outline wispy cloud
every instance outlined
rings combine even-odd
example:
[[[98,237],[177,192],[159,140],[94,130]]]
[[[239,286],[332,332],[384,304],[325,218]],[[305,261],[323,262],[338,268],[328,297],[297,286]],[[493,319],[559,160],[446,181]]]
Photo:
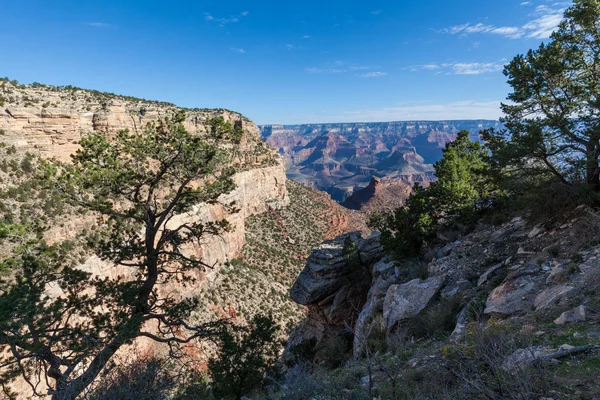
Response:
[[[349,72],[347,70],[340,68],[327,67],[327,68],[310,67],[305,69],[306,73],[319,74],[333,74]]]
[[[476,23],[478,24],[467,23],[446,28],[439,30],[435,30],[439,33],[467,35],[472,34],[491,34],[503,36],[512,39],[528,38],[529,39],[544,39],[549,38],[553,31],[555,30],[562,19],[565,10],[564,3],[554,3],[552,7],[541,5],[537,7],[532,15],[533,19],[521,26],[498,26],[491,24]],[[524,2],[520,5],[526,5],[530,2]]]
[[[376,9],[378,10],[374,10],[370,12],[373,15],[377,15],[382,13],[383,11],[380,9]]]
[[[239,14],[230,16],[226,18],[213,16],[211,13],[205,12],[204,17],[205,21],[213,22],[218,24],[220,26],[224,26],[231,23],[236,23],[240,21],[240,19],[249,15],[249,11],[244,11]]]
[[[309,39],[312,37],[309,35],[305,35],[304,34],[303,39]]]
[[[410,103],[404,103],[388,107],[359,109],[355,110],[321,110],[309,115],[286,115],[278,116],[275,120],[284,121],[288,124],[312,122],[318,123],[337,122],[370,122],[414,120],[447,120],[470,119],[498,119],[502,114],[500,108],[501,101],[486,99],[479,100],[468,100],[443,103],[436,103],[415,101]]]
[[[363,74],[358,75],[363,78],[370,78],[383,77],[388,75],[387,72],[376,71],[374,72],[370,72]]]
[[[285,46],[288,50],[292,50],[296,48],[297,47],[291,44],[285,44]]]
[[[473,62],[469,63],[459,62],[454,62],[452,63],[430,63],[421,65],[413,66],[409,68],[412,72],[423,70],[432,71],[436,71],[437,74],[456,75],[477,75],[501,71],[503,70],[503,64],[499,62],[493,63],[487,63]]]
[[[313,74],[338,74],[377,69],[377,67],[366,66],[357,64],[349,64],[343,61],[338,61],[327,63],[321,67],[313,67],[305,68],[305,72]],[[375,73],[376,71],[372,72]]]
[[[83,22],[82,24],[87,26],[99,28],[111,28],[115,26],[113,25],[108,23],[100,22]]]
[[[245,54],[246,52],[246,50],[242,48],[230,48],[230,50],[241,54]]]
[[[529,1],[525,1],[519,4],[522,6],[530,5],[532,3]]]

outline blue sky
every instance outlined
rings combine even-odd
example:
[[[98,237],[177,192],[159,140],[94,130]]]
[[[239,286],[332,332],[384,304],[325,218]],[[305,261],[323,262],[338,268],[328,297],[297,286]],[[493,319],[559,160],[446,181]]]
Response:
[[[223,107],[241,112],[260,124],[407,120],[474,119],[500,117],[499,104],[510,91],[501,67],[515,56],[545,41],[570,3],[544,0],[511,0],[331,1],[207,1],[101,0],[17,0],[3,2],[0,14],[0,75],[26,83],[35,81],[57,85],[70,85],[172,102],[185,107]]]

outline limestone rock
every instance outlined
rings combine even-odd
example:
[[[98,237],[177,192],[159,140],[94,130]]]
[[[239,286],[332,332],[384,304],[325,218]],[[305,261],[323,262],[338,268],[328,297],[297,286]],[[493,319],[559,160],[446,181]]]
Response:
[[[391,261],[386,262],[386,260],[380,260],[380,261],[376,263],[373,267],[373,277],[377,277],[395,267],[395,262]]]
[[[467,305],[458,313],[457,320],[455,328],[450,336],[449,340],[453,343],[457,343],[462,340],[466,332],[469,320],[469,309]]]
[[[517,372],[519,368],[529,365],[538,360],[546,354],[552,351],[541,346],[533,346],[531,347],[519,349],[514,352],[505,358],[502,364],[502,368],[509,372]]]
[[[386,319],[389,327],[391,327],[400,321],[414,317],[420,313],[440,290],[446,281],[446,276],[443,275],[430,278],[426,280],[415,279],[404,284],[390,286],[385,297],[383,308],[383,315]]]
[[[568,311],[563,312],[558,318],[554,320],[554,323],[558,325],[562,325],[570,323],[581,322],[586,321],[587,317],[587,312],[586,307],[582,305]]]
[[[506,281],[491,292],[486,302],[485,314],[493,314],[503,316],[508,316],[523,312],[530,308],[530,302],[528,298],[537,289],[538,285],[534,278],[528,275],[524,275]]]
[[[491,267],[482,274],[479,279],[477,285],[477,287],[479,287],[486,283],[498,270],[504,266],[502,262]]]
[[[563,298],[568,295],[576,289],[572,286],[562,285],[556,285],[548,288],[539,293],[534,300],[534,306],[536,310],[544,308],[550,305],[559,301]]]
[[[361,263],[363,258],[372,261],[375,257],[383,255],[383,251],[375,237],[363,240],[359,232],[355,232],[348,235],[342,235],[333,240],[325,242],[313,250],[304,268],[291,289],[290,296],[296,302],[303,305],[310,305],[318,303],[336,293],[343,286],[351,283],[347,277],[355,270],[360,268],[352,268],[344,257],[343,252],[344,242],[347,236],[355,243],[358,249],[358,257]],[[370,279],[366,282],[367,286],[371,284]]]
[[[441,292],[441,296],[445,298],[451,298],[457,296],[464,297],[469,291],[473,286],[473,285],[470,281],[465,279],[462,279],[455,282],[449,283],[446,286]]]

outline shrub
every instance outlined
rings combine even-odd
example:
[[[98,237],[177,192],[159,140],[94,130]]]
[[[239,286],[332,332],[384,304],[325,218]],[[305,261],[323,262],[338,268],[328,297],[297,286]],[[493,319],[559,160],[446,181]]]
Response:
[[[447,144],[442,157],[435,165],[435,173],[438,180],[434,182],[427,188],[423,188],[417,183],[405,204],[392,212],[384,214],[373,214],[369,221],[369,227],[381,231],[381,242],[385,248],[399,259],[406,259],[418,254],[424,243],[434,238],[436,229],[440,223],[458,222],[462,224],[474,222],[479,213],[491,206],[493,196],[497,195],[496,185],[492,183],[488,153],[479,142],[470,142],[467,131],[461,131],[455,141]]]
[[[332,369],[342,366],[350,357],[351,345],[351,337],[344,335],[329,335],[315,345],[315,352],[314,361],[319,364],[327,368]]]
[[[232,398],[239,399],[244,395],[264,386],[269,376],[278,375],[277,362],[280,346],[277,339],[279,328],[272,319],[264,316],[257,315],[252,320],[249,326],[241,326],[225,325],[218,335],[217,340],[220,349],[217,356],[209,360],[208,365],[213,381],[213,389],[216,397],[222,399]]]
[[[95,386],[87,393],[82,396],[82,400],[132,400],[136,399],[155,400],[166,400],[171,398],[171,393],[174,389],[176,384],[176,380],[169,372],[166,361],[155,358],[148,360],[140,360],[126,366],[122,366],[108,373],[99,380],[99,385]]]

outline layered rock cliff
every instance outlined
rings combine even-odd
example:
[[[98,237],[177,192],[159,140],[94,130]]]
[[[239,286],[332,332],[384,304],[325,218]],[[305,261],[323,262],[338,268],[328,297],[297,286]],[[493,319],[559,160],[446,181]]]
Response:
[[[335,200],[342,202],[354,192],[367,186],[372,176],[409,184],[416,182],[427,182],[433,178],[433,165],[441,156],[441,150],[447,142],[454,140],[459,130],[468,130],[473,138],[477,138],[480,130],[499,127],[499,121],[475,120],[471,121],[421,121],[366,123],[318,124],[298,125],[269,125],[260,127],[262,137],[285,157],[288,177],[301,183],[330,193]]]
[[[27,152],[65,161],[79,148],[79,141],[84,133],[94,132],[111,137],[121,130],[140,132],[146,124],[171,115],[182,109],[170,104],[69,87],[56,87],[37,84],[33,85],[22,85],[4,80],[0,82],[0,142],[15,148],[17,152]],[[232,149],[233,161],[240,169],[235,177],[236,189],[220,199],[221,204],[211,205],[198,205],[192,214],[179,216],[181,220],[201,218],[206,221],[228,220],[233,227],[232,231],[218,237],[209,237],[203,247],[194,250],[211,264],[220,264],[239,255],[245,240],[245,221],[249,216],[286,205],[288,201],[285,183],[286,179],[282,159],[260,139],[258,126],[242,115],[228,110],[186,109],[184,125],[190,132],[201,135],[207,132],[206,121],[210,118],[221,117],[244,130],[238,148]],[[69,221],[65,230],[58,226],[53,234],[57,238],[67,236],[78,221]],[[223,204],[234,205],[238,212],[231,214]]]
[[[412,186],[404,180],[399,180],[391,178],[384,179],[373,177],[365,188],[356,191],[349,197],[342,202],[342,205],[353,210],[360,210],[367,213],[375,211],[381,211],[392,210],[402,205],[409,196],[412,190]]]

